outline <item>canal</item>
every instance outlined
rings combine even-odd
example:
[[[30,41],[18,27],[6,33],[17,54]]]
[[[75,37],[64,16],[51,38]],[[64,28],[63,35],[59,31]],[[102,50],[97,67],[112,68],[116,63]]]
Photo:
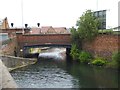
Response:
[[[118,88],[118,77],[119,75],[117,70],[111,69],[107,69],[100,67],[95,67],[88,65],[83,65],[71,60],[70,58],[65,56],[64,53],[64,49],[52,49],[48,51],[41,53],[39,56],[38,62],[36,64],[25,67],[12,71],[11,74],[20,88]]]

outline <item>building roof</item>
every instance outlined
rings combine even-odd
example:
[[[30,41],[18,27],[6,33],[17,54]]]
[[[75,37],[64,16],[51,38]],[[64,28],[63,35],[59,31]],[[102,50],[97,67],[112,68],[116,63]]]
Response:
[[[52,30],[52,26],[45,26],[41,27],[41,33],[45,33],[43,34],[48,33],[48,29],[50,31],[51,28]]]
[[[54,28],[56,32],[57,33],[67,33],[67,31],[66,27],[56,27]]]
[[[114,29],[116,29],[120,28],[120,26],[116,27],[112,28]]]
[[[115,31],[120,31],[120,26],[112,28],[114,32]]]
[[[47,26],[43,26],[40,28],[35,27],[37,28],[31,28],[31,34],[41,34],[39,33],[44,34],[48,34],[53,33],[51,34],[55,33],[59,33],[57,34],[62,33],[69,33],[67,29],[64,27],[57,27]]]
[[[40,28],[31,28],[31,32],[29,33],[34,34],[39,34],[40,32]]]

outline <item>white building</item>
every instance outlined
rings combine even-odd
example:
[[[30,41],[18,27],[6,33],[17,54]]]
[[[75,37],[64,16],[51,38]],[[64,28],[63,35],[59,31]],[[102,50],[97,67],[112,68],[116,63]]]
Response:
[[[109,2],[108,0],[107,1],[103,1],[106,3],[104,4],[102,0],[98,0],[98,7],[96,11],[106,10],[106,29],[110,29],[115,28],[119,26],[120,26],[120,17],[119,18],[120,14],[120,9],[118,11],[118,8],[120,8],[120,4],[118,6],[118,2],[119,4],[120,2],[120,0],[113,0]],[[119,21],[119,25],[118,26],[118,21]],[[107,2],[109,4],[106,5]],[[95,10],[94,9],[94,11],[95,11]],[[118,16],[118,14],[119,14],[119,15]],[[118,20],[118,19],[119,19],[119,20]]]

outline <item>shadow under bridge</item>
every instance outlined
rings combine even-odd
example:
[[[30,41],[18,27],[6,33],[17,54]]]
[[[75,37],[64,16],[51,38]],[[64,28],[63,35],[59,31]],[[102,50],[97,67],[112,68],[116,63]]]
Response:
[[[23,56],[26,57],[31,57],[32,55],[36,56],[37,58],[40,52],[36,52],[33,54],[30,52],[30,49],[33,48],[40,48],[40,50],[50,48],[66,48],[66,55],[70,55],[71,45],[69,44],[57,44],[45,43],[46,44],[33,45],[24,45],[23,48]],[[45,48],[44,49],[44,47],[45,47]]]

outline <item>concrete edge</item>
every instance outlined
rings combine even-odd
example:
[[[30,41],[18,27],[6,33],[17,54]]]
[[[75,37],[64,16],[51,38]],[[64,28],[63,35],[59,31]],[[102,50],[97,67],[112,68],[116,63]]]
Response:
[[[6,88],[18,88],[18,86],[9,72],[8,69],[4,64],[4,62],[3,64],[1,60],[0,60],[1,74],[3,76],[0,77],[2,81],[0,83],[1,89]]]
[[[20,59],[25,60],[23,59],[30,60],[35,60],[35,58],[31,59],[33,58],[26,58],[18,57],[7,55],[0,54],[0,57],[7,57],[16,59]]]
[[[20,66],[12,68],[8,68],[9,73],[10,72],[17,69],[28,66],[29,65],[30,65],[34,64],[38,61],[34,62],[33,63]]]
[[[34,62],[27,64],[19,66],[17,66],[13,68],[8,68],[8,70],[9,72],[14,70],[20,68],[30,65],[34,64],[38,61],[37,60],[36,58],[30,59],[32,58],[25,58],[12,56],[6,55],[0,55],[0,57],[6,57],[17,59],[25,60],[34,61]],[[1,59],[2,59],[3,58],[1,58]]]

